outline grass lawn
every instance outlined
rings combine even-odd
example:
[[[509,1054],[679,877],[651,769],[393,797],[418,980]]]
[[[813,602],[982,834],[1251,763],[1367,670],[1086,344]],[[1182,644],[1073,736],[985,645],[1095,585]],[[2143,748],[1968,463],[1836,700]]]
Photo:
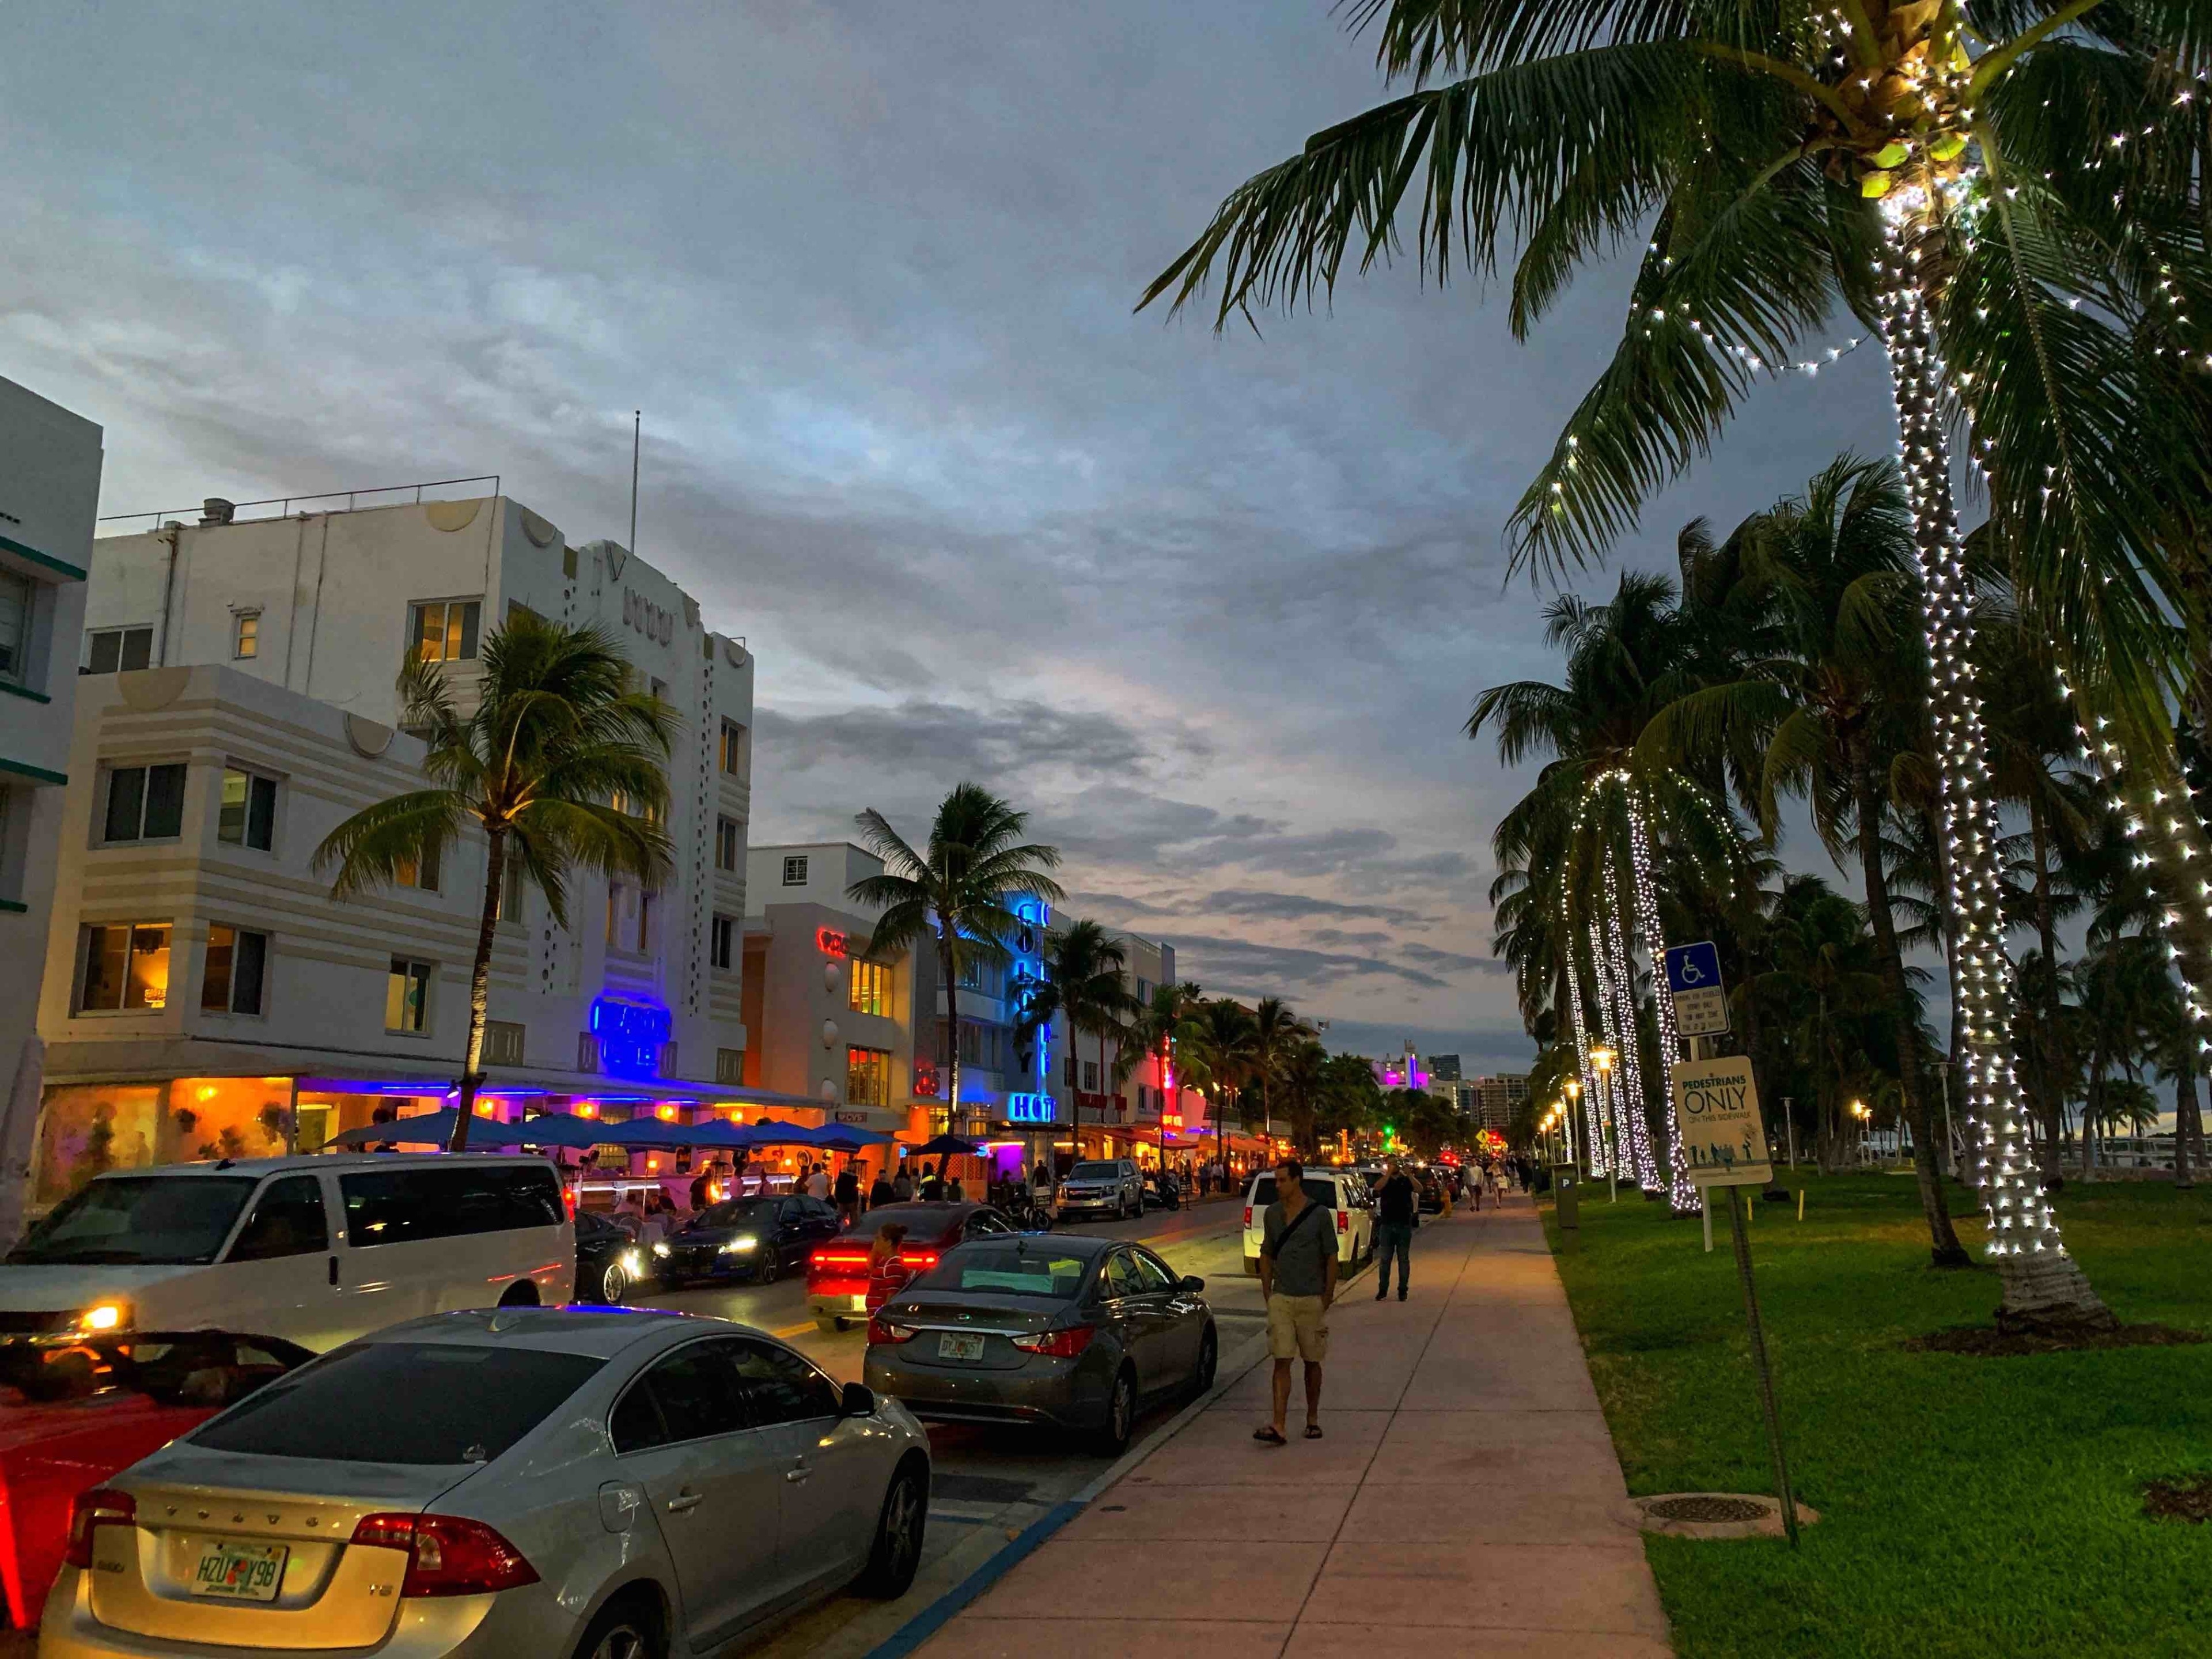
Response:
[[[1989,1358],[1900,1351],[1901,1341],[1947,1326],[1989,1322],[1998,1295],[1990,1272],[1934,1273],[1909,1176],[1791,1176],[1809,1190],[1804,1222],[1779,1205],[1758,1204],[1751,1228],[1756,1275],[1796,1493],[1822,1515],[1794,1555],[1783,1540],[1698,1541],[1649,1537],[1646,1548],[1682,1656],[1815,1659],[2203,1655],[2212,1651],[2212,1527],[2142,1519],[2140,1482],[2169,1474],[2212,1472],[2212,1345]],[[1670,1221],[1663,1206],[1584,1187],[1579,1246],[1557,1256],[1631,1492],[1773,1490],[1725,1213],[1715,1215],[1715,1251],[1703,1254],[1697,1220]],[[2212,1329],[2212,1188],[2179,1194],[2166,1185],[2069,1182],[2057,1206],[2069,1247],[2122,1321]],[[1982,1231],[1970,1194],[1952,1188],[1962,1239],[1978,1249]],[[1555,1252],[1561,1239],[1547,1205],[1544,1222]]]

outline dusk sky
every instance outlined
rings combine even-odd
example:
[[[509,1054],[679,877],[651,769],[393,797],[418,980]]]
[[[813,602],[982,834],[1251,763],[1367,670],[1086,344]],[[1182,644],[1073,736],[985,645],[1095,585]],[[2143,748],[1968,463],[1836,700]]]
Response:
[[[1331,313],[1262,319],[1262,337],[1131,307],[1232,185],[1381,96],[1371,52],[1316,0],[1017,3],[167,6],[91,2],[0,15],[0,373],[105,426],[104,513],[487,473],[579,542],[627,534],[631,410],[645,410],[639,549],[758,653],[754,842],[840,837],[870,805],[916,835],[950,784],[973,777],[1031,811],[1036,834],[1064,848],[1075,909],[1175,943],[1182,975],[1218,993],[1285,995],[1341,1048],[1460,1050],[1473,1070],[1524,1066],[1532,1052],[1490,946],[1491,832],[1525,783],[1459,730],[1482,686],[1558,669],[1539,638],[1543,592],[1506,580],[1503,521],[1616,337],[1626,269],[1589,279],[1526,347],[1511,341],[1502,301],[1473,286],[1425,289],[1409,266],[1344,287]],[[1667,566],[1684,520],[1729,522],[1796,487],[1843,448],[1888,454],[1893,427],[1876,355],[1762,388],[1720,453],[1656,505],[1614,563]]]

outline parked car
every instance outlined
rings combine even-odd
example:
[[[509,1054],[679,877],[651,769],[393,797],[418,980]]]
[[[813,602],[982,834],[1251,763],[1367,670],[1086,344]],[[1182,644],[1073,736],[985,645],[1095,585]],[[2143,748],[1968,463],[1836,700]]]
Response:
[[[702,1281],[742,1279],[764,1285],[775,1282],[787,1270],[803,1266],[814,1247],[836,1236],[842,1224],[836,1209],[827,1202],[800,1194],[731,1199],[702,1210],[695,1219],[652,1247],[653,1272],[672,1290]]]
[[[850,1323],[861,1322],[891,1293],[920,1272],[936,1266],[944,1252],[965,1240],[1014,1235],[1018,1230],[1012,1218],[989,1205],[916,1200],[884,1206],[866,1212],[857,1225],[817,1248],[808,1258],[807,1300],[818,1330],[842,1331]],[[881,1228],[895,1222],[908,1230],[897,1253],[872,1270],[873,1246]]]
[[[64,1564],[45,1604],[41,1653],[54,1659],[372,1649],[411,1655],[670,1656],[719,1648],[770,1616],[854,1584],[880,1596],[903,1593],[921,1553],[931,1475],[927,1437],[904,1408],[856,1383],[841,1388],[793,1349],[742,1326],[656,1311],[550,1308],[459,1313],[409,1322],[355,1342],[284,1377],[77,1499]]]
[[[1374,1217],[1370,1191],[1354,1170],[1347,1169],[1310,1169],[1304,1172],[1302,1183],[1309,1200],[1334,1209],[1341,1268],[1348,1273],[1374,1253]],[[1267,1208],[1277,1200],[1276,1179],[1272,1170],[1253,1176],[1247,1192],[1243,1217],[1243,1257],[1246,1274],[1258,1276]]]
[[[924,1420],[1042,1424],[1084,1432],[1107,1455],[1122,1451],[1146,1401],[1211,1387],[1218,1362],[1218,1337],[1200,1278],[1180,1276],[1143,1246],[1095,1237],[1053,1234],[986,1239],[957,1246],[887,1302],[870,1320],[864,1376],[870,1388],[897,1398]]]
[[[1110,1212],[1116,1220],[1143,1214],[1145,1206],[1144,1181],[1133,1160],[1121,1158],[1077,1161],[1057,1187],[1056,1206],[1061,1218]]]
[[[631,1290],[651,1277],[647,1252],[638,1245],[629,1231],[599,1212],[580,1210],[574,1218],[577,1255],[575,1291],[577,1299],[607,1304],[619,1304]]]
[[[535,1156],[362,1154],[231,1160],[113,1172],[96,1177],[33,1225],[0,1265],[0,1342],[75,1332],[95,1334],[127,1328],[251,1330],[319,1352],[396,1322],[437,1311],[497,1304],[556,1304],[571,1299],[575,1273],[575,1237],[556,1171]]]
[[[249,1393],[313,1358],[305,1350],[278,1340],[216,1332],[133,1332],[88,1340],[12,1346],[0,1352],[0,1627],[33,1628],[64,1558],[75,1498]]]

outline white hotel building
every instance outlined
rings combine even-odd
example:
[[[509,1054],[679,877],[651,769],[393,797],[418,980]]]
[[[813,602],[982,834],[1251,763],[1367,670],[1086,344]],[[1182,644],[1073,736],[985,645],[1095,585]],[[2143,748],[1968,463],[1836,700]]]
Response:
[[[95,543],[84,617],[68,778],[38,1024],[47,1046],[35,1199],[50,1200],[91,1168],[300,1145],[368,1122],[379,1104],[409,1109],[438,1102],[460,1075],[483,849],[466,842],[413,886],[338,903],[309,857],[332,826],[368,803],[420,785],[421,744],[398,730],[395,678],[411,645],[442,662],[465,708],[472,694],[483,639],[518,609],[611,632],[642,681],[679,711],[667,825],[678,857],[659,891],[580,877],[571,886],[568,928],[554,925],[541,894],[511,889],[495,951],[486,1057],[494,1110],[510,1119],[533,1107],[672,1116],[772,1098],[744,1086],[749,1040],[741,1006],[754,662],[743,641],[707,627],[696,603],[660,572],[609,541],[574,544],[550,521],[497,493],[466,499],[243,515],[216,501],[200,517]]]

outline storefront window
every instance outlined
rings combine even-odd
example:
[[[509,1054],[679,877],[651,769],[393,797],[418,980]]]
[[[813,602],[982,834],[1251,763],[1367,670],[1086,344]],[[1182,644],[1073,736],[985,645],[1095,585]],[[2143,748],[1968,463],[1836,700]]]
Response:
[[[891,1057],[890,1051],[855,1047],[848,1049],[847,1101],[854,1105],[883,1108],[890,1104]]]
[[[136,1086],[58,1086],[46,1091],[40,1124],[33,1201],[44,1205],[58,1201],[94,1176],[112,1170],[150,1167],[155,1161],[155,1141],[159,1127],[161,1086],[155,1085]]]

